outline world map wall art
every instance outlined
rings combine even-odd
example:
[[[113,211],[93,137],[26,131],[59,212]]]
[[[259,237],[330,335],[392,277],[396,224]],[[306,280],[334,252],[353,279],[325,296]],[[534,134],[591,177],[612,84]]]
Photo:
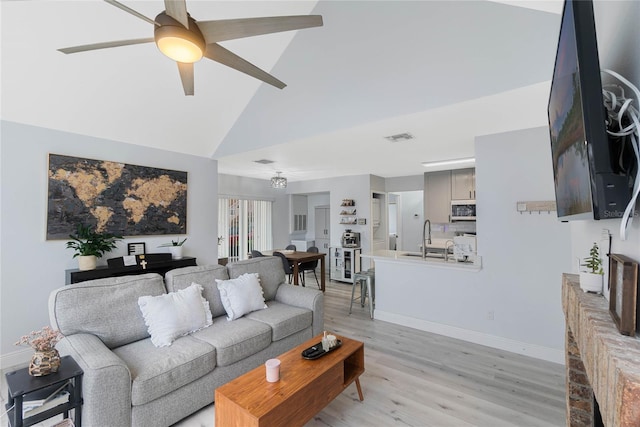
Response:
[[[175,171],[107,161],[89,159],[53,154],[49,154],[48,189],[47,239],[65,239],[76,232],[78,224],[89,225],[97,231],[126,236],[175,234],[187,234],[187,172]]]

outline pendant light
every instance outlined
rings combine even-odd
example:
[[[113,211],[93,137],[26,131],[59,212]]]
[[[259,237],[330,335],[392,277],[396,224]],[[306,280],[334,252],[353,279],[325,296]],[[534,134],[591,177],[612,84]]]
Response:
[[[278,175],[271,178],[271,187],[274,188],[278,189],[282,189],[287,187],[287,178],[279,175],[283,172],[277,170],[276,174]]]

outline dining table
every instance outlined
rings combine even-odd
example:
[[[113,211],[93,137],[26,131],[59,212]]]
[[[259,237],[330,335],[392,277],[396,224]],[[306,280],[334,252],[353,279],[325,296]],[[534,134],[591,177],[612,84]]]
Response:
[[[290,263],[291,261],[293,268],[293,285],[299,285],[299,280],[300,264],[316,260],[320,260],[321,268],[321,273],[320,288],[324,293],[325,289],[325,275],[326,271],[325,260],[325,253],[308,252],[304,251],[282,250],[275,249],[271,251],[264,251],[263,255],[271,255],[275,252],[281,252]]]

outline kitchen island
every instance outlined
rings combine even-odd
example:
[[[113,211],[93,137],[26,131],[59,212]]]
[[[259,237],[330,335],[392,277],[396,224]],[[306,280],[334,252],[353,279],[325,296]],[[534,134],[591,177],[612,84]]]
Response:
[[[375,262],[377,274],[377,266],[388,262],[397,265],[408,264],[416,266],[435,268],[440,268],[467,271],[481,271],[481,257],[476,256],[474,262],[458,262],[451,253],[446,260],[443,252],[428,252],[424,260],[421,253],[417,252],[390,250],[379,250],[371,254],[362,254],[361,257],[371,259]]]
[[[480,278],[484,273],[480,256],[475,262],[458,262],[454,260],[446,261],[442,258],[429,257],[423,260],[419,252],[380,250],[373,253],[360,255],[375,262],[375,319],[389,322],[422,330],[474,342],[491,345],[486,334],[471,331],[479,326],[479,320],[488,321],[486,308],[487,292],[480,283]]]

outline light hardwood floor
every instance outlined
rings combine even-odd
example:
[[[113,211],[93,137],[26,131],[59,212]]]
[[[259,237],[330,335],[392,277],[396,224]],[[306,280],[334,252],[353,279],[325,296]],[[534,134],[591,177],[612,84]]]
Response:
[[[474,426],[493,427],[512,427],[565,426],[564,366],[376,320],[369,320],[368,310],[355,303],[352,315],[348,315],[351,285],[328,281],[325,299],[325,329],[362,341],[365,345],[365,373],[360,377],[365,401],[360,402],[353,384],[305,426],[308,427],[352,427],[369,426],[464,427]],[[210,405],[173,427],[214,427],[214,405]],[[307,283],[315,284],[312,277]],[[6,422],[4,416],[0,422]]]
[[[325,300],[325,329],[362,341],[365,345],[365,373],[360,377],[365,399],[360,403],[354,383],[305,426],[310,427],[408,426],[425,427],[467,427],[471,426],[494,427],[516,427],[565,426],[564,366],[376,320],[370,321],[367,308],[354,303],[352,315],[348,315],[351,285],[327,281]],[[173,427],[214,427],[214,404]],[[312,278],[307,283],[315,284]]]

